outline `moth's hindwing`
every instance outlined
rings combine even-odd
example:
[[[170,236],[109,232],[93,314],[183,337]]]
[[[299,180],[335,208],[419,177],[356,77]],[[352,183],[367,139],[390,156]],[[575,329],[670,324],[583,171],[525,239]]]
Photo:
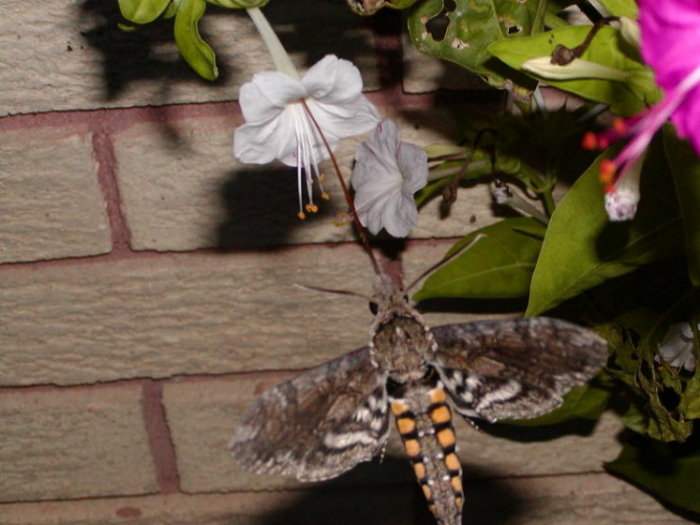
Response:
[[[319,481],[335,477],[348,470],[360,462],[369,460],[379,451],[387,437],[389,426],[386,376],[371,364],[368,348],[363,348],[318,366],[268,390],[256,400],[239,422],[230,444],[230,449],[235,459],[250,471],[256,473],[291,475],[302,481]]]
[[[561,404],[563,394],[575,386],[585,383],[602,367],[607,356],[606,341],[590,331],[567,322],[550,318],[538,317],[483,321],[434,327],[431,331],[438,345],[434,364],[459,413],[466,417],[479,417],[488,420],[532,418],[548,412]]]

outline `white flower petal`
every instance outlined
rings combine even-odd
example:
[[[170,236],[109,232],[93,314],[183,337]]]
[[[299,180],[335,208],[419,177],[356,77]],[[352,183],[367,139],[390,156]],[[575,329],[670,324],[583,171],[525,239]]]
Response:
[[[606,211],[610,220],[614,222],[630,220],[634,218],[639,200],[639,193],[625,188],[616,189],[606,194],[604,199]]]
[[[341,105],[334,105],[323,103],[313,99],[306,99],[309,109],[326,136],[332,137],[336,140],[357,135],[368,132],[375,128],[379,121],[379,117],[376,108],[362,95],[356,100],[346,102]]]
[[[301,81],[309,96],[324,103],[336,105],[341,104],[354,99],[361,95],[363,83],[359,70],[350,61],[341,59],[333,55],[327,55],[311,67],[303,77]]]
[[[398,166],[405,179],[404,186],[405,190],[412,194],[424,187],[427,183],[428,177],[428,158],[426,152],[421,148],[415,145],[407,143],[401,143],[398,150]]]
[[[383,228],[391,235],[397,237],[405,237],[416,224],[418,216],[413,194],[427,183],[427,155],[419,148],[413,145],[399,142],[398,128],[393,121],[384,120],[376,129],[369,140],[359,146],[356,156],[356,162],[351,181],[352,185],[355,190],[355,206],[361,221],[371,233],[376,234]],[[406,172],[400,171],[400,165],[405,166]]]
[[[383,213],[383,221],[384,227],[389,234],[395,237],[404,237],[408,236],[413,227],[417,224],[418,216],[417,208],[412,195],[408,196],[401,194],[388,201]]]
[[[288,113],[290,108],[286,108],[277,118],[258,123],[251,122],[238,127],[234,133],[234,156],[244,163],[257,164],[266,164],[277,159],[290,166],[296,166],[296,156],[297,144],[292,121]]]
[[[689,322],[682,322],[670,325],[662,341],[658,346],[658,354],[664,361],[677,368],[684,368],[690,371],[694,370],[696,366],[696,358],[693,347],[693,334]]]
[[[305,97],[305,89],[300,81],[294,79],[283,73],[276,71],[269,71],[255,74],[250,82],[244,84],[240,89],[239,100],[242,112],[246,122],[256,122],[265,121],[275,117],[283,110],[288,103],[297,101]]]
[[[251,164],[265,164],[274,161],[276,158],[275,151],[271,149],[265,141],[258,138],[263,134],[261,128],[269,127],[269,125],[244,124],[236,128],[234,135],[233,151],[235,157],[244,163]]]

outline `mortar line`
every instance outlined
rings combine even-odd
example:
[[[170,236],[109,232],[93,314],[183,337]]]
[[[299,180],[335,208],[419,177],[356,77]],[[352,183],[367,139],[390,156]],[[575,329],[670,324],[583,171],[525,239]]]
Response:
[[[180,492],[180,479],[177,464],[177,458],[163,402],[162,382],[154,380],[148,380],[143,383],[142,398],[143,416],[149,444],[156,472],[156,478],[161,494],[166,495]]]
[[[92,137],[93,150],[98,166],[97,174],[98,182],[104,198],[111,233],[112,253],[131,252],[130,241],[131,236],[126,219],[121,208],[121,202],[116,173],[116,161],[111,136],[103,130],[94,130]]]

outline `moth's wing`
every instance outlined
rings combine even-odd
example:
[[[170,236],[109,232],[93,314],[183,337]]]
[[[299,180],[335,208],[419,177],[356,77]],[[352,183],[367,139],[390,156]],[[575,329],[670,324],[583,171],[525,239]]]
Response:
[[[386,439],[389,430],[388,399],[386,388],[386,376],[371,364],[368,348],[362,348],[320,365],[268,390],[259,397],[239,421],[230,444],[230,449],[236,460],[249,470],[256,473],[291,475],[302,481],[317,481],[332,478],[350,469],[358,463],[369,460],[377,454]]]
[[[575,386],[585,383],[601,368],[607,357],[607,346],[605,340],[594,333],[571,323],[551,318],[539,317],[495,320],[440,326],[431,330],[438,344],[434,363],[459,412],[466,417],[479,417],[488,420],[532,418],[548,412],[562,403],[562,395]]]

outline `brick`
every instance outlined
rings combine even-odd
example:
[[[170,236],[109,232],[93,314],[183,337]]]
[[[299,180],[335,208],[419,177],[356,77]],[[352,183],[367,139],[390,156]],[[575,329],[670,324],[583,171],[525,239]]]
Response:
[[[183,138],[181,145],[175,145],[164,136],[161,123],[142,123],[133,125],[116,138],[115,149],[118,161],[118,181],[126,217],[132,236],[132,247],[137,250],[187,250],[215,246],[254,248],[290,243],[331,242],[353,239],[349,226],[335,227],[336,214],[346,209],[338,182],[330,166],[326,163],[324,187],[332,197],[330,203],[320,200],[321,212],[302,222],[297,219],[297,186],[295,169],[278,166],[243,166],[232,157],[232,133],[240,118],[231,116],[182,119],[171,123],[177,135]],[[448,218],[442,218],[439,211],[440,199],[434,199],[422,209],[413,237],[456,236],[493,222],[490,193],[485,185],[460,190],[460,197]],[[387,108],[381,110],[401,122],[403,140],[423,146],[438,142],[451,142],[456,132],[449,110],[406,110],[401,117]],[[365,136],[344,141],[338,149],[337,158],[347,180],[357,146]]]
[[[0,72],[0,115],[73,109],[87,109],[227,100],[237,97],[239,87],[258,71],[273,69],[272,61],[249,19],[243,13],[215,8],[209,5],[201,23],[201,33],[216,52],[221,78],[215,83],[204,82],[182,61],[173,42],[171,21],[162,21],[131,33],[125,33],[116,28],[120,18],[116,2],[61,0],[4,0],[0,6],[0,54],[4,57],[4,66]],[[352,60],[361,68],[367,89],[378,88],[378,74],[369,22],[354,15],[341,2],[305,2],[273,2],[264,9],[298,67],[309,66],[328,52]],[[312,9],[314,17],[307,16]]]
[[[359,523],[370,525],[407,525],[413,523],[415,492],[413,487],[382,488],[367,488],[352,490],[332,490],[324,489],[290,492],[241,493],[217,495],[190,495],[152,496],[133,498],[119,498],[73,502],[51,502],[35,504],[20,504],[0,505],[4,525],[119,525],[126,523],[133,525],[267,525],[275,523],[290,525],[351,525]]]
[[[66,128],[43,128],[19,130],[0,130],[0,187],[0,208],[6,219],[0,222],[0,262],[11,262],[102,254],[111,251],[110,231],[103,197],[97,181],[97,165],[92,156],[92,136],[83,129],[70,126]]]
[[[256,395],[285,378],[278,375],[170,383],[164,389],[164,399],[177,455],[183,491],[202,492],[240,490],[268,490],[300,487],[294,479],[278,476],[257,476],[246,473],[230,457],[227,444],[237,419],[250,404]],[[460,418],[454,418],[466,479],[571,473],[601,471],[603,461],[613,460],[619,451],[616,435],[623,429],[618,417],[606,414],[593,429],[593,424],[574,426],[567,433],[561,428],[551,430],[503,427],[495,427],[493,435],[477,430]],[[386,455],[395,458],[380,464],[375,461],[358,467],[358,471],[343,476],[337,483],[344,485],[356,485],[363,482],[390,483],[413,480],[412,475],[396,433],[392,432]]]
[[[8,268],[2,278],[6,279],[0,311],[4,329],[0,330],[0,384],[73,384],[133,377],[165,377],[177,374],[222,373],[239,371],[304,368],[337,354],[337,345],[349,350],[367,344],[371,315],[364,300],[301,289],[295,283],[369,292],[373,276],[365,255],[355,244],[331,248],[310,246],[303,249],[234,254],[164,255],[82,263]]]
[[[0,501],[17,501],[78,498],[113,495],[145,494],[158,491],[140,405],[141,390],[138,384],[127,386],[71,389],[17,390],[0,390]]]

